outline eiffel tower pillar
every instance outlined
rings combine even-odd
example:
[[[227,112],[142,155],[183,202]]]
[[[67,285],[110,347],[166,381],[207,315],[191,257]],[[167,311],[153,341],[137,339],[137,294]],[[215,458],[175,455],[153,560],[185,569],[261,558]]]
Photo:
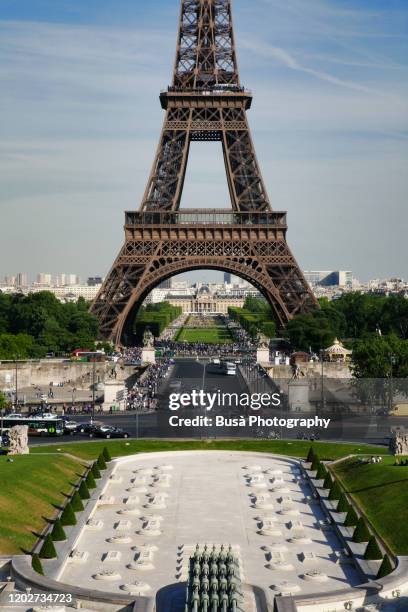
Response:
[[[240,84],[236,55],[230,0],[182,0],[173,84],[159,96],[165,116],[158,148],[139,212],[126,212],[125,242],[90,310],[99,317],[101,337],[113,340],[116,344],[132,342],[132,325],[135,314],[149,292],[164,279],[186,271],[206,268],[231,272],[247,280],[261,291],[273,308],[278,324],[284,326],[295,314],[310,312],[318,305],[286,242],[286,213],[272,211],[256,156],[246,113],[251,107],[253,95]],[[191,141],[219,141],[222,146],[231,206],[225,209],[180,210],[180,206]]]

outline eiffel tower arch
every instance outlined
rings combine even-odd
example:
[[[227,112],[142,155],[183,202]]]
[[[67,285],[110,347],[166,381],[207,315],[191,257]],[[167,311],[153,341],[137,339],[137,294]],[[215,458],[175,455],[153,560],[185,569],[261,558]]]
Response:
[[[159,144],[151,172],[139,211],[125,213],[125,242],[90,309],[99,319],[101,336],[118,344],[131,342],[131,326],[135,313],[149,292],[166,278],[187,271],[206,268],[231,272],[249,281],[261,291],[271,304],[278,323],[283,327],[295,314],[311,312],[318,305],[286,242],[286,213],[272,210],[258,163],[247,118],[247,111],[251,108],[252,94],[240,84],[230,0],[182,0],[172,85],[159,96],[165,116]],[[231,204],[227,209],[180,209],[180,205],[191,141],[221,141]]]

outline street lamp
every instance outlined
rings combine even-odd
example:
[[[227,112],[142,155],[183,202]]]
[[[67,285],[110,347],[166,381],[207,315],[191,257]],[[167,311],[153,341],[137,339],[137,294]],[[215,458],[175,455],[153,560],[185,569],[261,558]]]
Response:
[[[390,361],[390,375],[389,396],[389,412],[390,414],[392,410],[393,394],[393,367],[396,363],[396,357],[393,353],[389,355]]]
[[[321,364],[321,409],[323,413],[324,405],[324,353],[324,349],[320,349],[319,354],[320,354]]]

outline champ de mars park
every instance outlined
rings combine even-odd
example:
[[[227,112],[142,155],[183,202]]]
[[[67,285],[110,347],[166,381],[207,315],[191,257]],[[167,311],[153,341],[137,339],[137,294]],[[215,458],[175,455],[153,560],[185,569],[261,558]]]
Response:
[[[175,21],[180,8],[175,61],[169,87],[159,93],[164,122],[140,209],[125,213],[125,241],[93,299],[59,299],[48,290],[0,292],[0,388],[1,430],[0,483],[0,609],[165,612],[265,612],[408,611],[408,301],[400,286],[386,294],[348,290],[332,299],[317,298],[287,243],[287,214],[272,208],[258,161],[248,119],[254,94],[241,83],[237,60],[238,30],[234,32],[231,0],[181,0],[180,7],[175,0],[167,5]],[[191,143],[221,142],[231,204],[218,209],[210,197],[206,207],[180,208]],[[197,274],[194,289],[179,283],[178,294],[172,278],[188,272]],[[327,81],[326,73],[309,71],[280,53],[287,67]],[[205,281],[202,270],[225,274],[222,287]],[[349,82],[331,78],[331,85],[351,87]],[[251,16],[262,20],[262,11]]]

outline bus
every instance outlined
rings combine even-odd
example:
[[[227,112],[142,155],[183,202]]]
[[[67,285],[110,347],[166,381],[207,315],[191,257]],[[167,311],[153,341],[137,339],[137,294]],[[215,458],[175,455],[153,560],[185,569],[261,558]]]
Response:
[[[18,425],[28,425],[28,436],[59,436],[64,434],[64,423],[63,419],[57,417],[53,418],[29,417],[22,417],[17,415],[15,416],[5,416],[0,419],[0,428],[2,434],[11,428]]]
[[[230,375],[235,376],[237,372],[237,368],[235,363],[231,362],[222,362],[220,366],[222,373],[226,375]]]

